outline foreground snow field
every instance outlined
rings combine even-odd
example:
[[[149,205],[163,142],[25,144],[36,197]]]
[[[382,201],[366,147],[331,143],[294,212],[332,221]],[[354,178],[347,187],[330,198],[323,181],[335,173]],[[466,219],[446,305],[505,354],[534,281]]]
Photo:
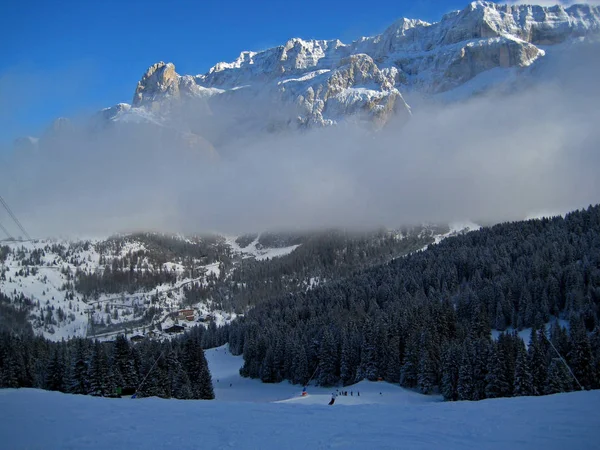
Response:
[[[213,376],[216,401],[184,401],[156,399],[109,399],[79,396],[30,389],[0,390],[0,448],[15,449],[171,449],[204,448],[295,449],[343,448],[376,449],[545,449],[599,449],[600,391],[582,392],[542,397],[487,400],[479,402],[443,403],[436,397],[428,397],[385,383],[362,383],[346,388],[355,395],[339,397],[334,406],[326,406],[331,394],[331,389],[309,387],[309,396],[301,397],[299,387],[288,384],[268,385],[239,377],[240,357],[231,356],[225,347],[206,351]]]
[[[34,390],[24,389],[0,391],[0,447],[8,449],[157,449],[218,448],[283,449],[353,448],[362,449],[537,449],[597,449],[600,441],[599,391],[555,395],[546,397],[489,400],[478,402],[441,403],[394,405],[361,405],[352,407],[319,405],[300,407],[295,404],[160,400],[155,398],[135,400],[94,398]]]

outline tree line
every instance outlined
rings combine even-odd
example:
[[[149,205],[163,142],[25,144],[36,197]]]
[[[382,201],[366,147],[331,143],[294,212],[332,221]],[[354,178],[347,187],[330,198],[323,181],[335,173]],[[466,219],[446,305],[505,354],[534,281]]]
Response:
[[[123,335],[118,335],[114,342],[103,342],[80,338],[59,342],[51,342],[30,332],[4,331],[0,333],[0,387],[7,388],[30,387],[76,394],[100,396],[117,396],[136,393],[139,397],[157,396],[163,398],[192,399],[213,399],[214,395],[211,376],[203,350],[204,332],[203,327],[196,327],[189,333],[171,340],[160,341],[147,339],[134,345]]]

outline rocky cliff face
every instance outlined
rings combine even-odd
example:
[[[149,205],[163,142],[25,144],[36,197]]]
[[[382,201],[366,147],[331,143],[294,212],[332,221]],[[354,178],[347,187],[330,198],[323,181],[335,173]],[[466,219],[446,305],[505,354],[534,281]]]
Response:
[[[362,117],[380,124],[387,122],[392,115],[410,116],[410,109],[402,97],[402,92],[417,92],[430,96],[454,90],[480,75],[493,69],[509,69],[520,70],[531,66],[544,57],[547,47],[577,38],[585,38],[600,33],[600,8],[588,5],[559,6],[501,5],[477,0],[462,10],[448,13],[437,23],[428,23],[420,20],[400,19],[379,35],[345,44],[338,40],[313,40],[291,39],[283,45],[259,52],[244,51],[234,62],[220,62],[203,75],[178,75],[172,63],[160,62],[151,66],[137,83],[131,107],[122,103],[99,113],[108,123],[121,122],[152,123],[176,128],[182,133],[202,134],[206,132],[199,123],[207,117],[220,115],[230,105],[231,109],[243,107],[247,112],[238,113],[248,128],[279,129],[282,123],[286,127],[329,126],[352,117]]]
[[[298,123],[315,126],[331,125],[351,115],[360,114],[385,120],[393,111],[408,115],[410,111],[400,92],[414,90],[430,95],[454,89],[486,71],[497,68],[524,68],[533,64],[546,53],[540,46],[553,45],[575,37],[586,36],[600,31],[600,11],[598,7],[583,5],[546,7],[525,5],[503,5],[480,1],[469,4],[465,9],[447,14],[439,22],[431,24],[420,20],[400,19],[380,35],[345,44],[337,40],[313,40],[291,39],[283,45],[260,52],[244,51],[235,61],[218,63],[205,74],[196,76],[178,76],[172,64],[159,63],[149,68],[136,89],[133,105],[155,111],[174,99],[201,97],[208,98],[241,88],[276,93],[281,100],[298,106]]]

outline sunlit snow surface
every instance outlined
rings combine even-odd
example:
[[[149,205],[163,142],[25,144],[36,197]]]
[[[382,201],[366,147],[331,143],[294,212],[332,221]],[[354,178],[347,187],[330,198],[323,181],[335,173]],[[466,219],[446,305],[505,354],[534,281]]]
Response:
[[[300,398],[300,388],[284,382],[278,385],[264,385],[254,380],[242,380],[237,373],[241,359],[230,356],[224,347],[206,352],[213,375],[217,401],[185,401],[156,399],[106,399],[27,389],[0,391],[0,449],[206,449],[211,448],[270,449],[324,449],[329,448],[384,449],[598,449],[600,414],[597,405],[600,401],[600,391],[581,392],[542,397],[487,400],[478,402],[442,402],[383,383],[361,383],[346,389],[361,392],[361,405],[356,397],[339,397],[334,406],[326,406],[331,390],[310,388],[308,397]]]

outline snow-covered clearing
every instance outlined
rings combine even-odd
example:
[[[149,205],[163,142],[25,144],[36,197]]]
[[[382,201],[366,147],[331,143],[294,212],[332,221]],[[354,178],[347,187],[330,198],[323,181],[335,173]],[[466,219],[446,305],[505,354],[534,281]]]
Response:
[[[278,384],[264,384],[258,380],[244,378],[239,375],[239,370],[243,363],[242,356],[232,356],[225,345],[218,348],[205,351],[206,356],[212,376],[216,400],[231,402],[253,402],[262,403],[271,402],[292,403],[300,405],[327,405],[336,389],[311,386],[307,388],[307,396],[301,396],[302,386],[293,385],[285,381]],[[420,404],[442,401],[440,396],[426,396],[388,383],[363,381],[355,385],[342,388],[349,393],[345,396],[338,395],[335,405],[382,404]]]
[[[526,346],[528,346],[531,338],[531,334],[532,328],[524,328],[517,332],[518,336],[523,340]],[[493,339],[497,340],[503,332],[498,330],[491,330],[491,335]],[[558,321],[559,326],[563,328],[569,329],[569,321],[560,319]],[[545,324],[546,335],[550,337],[550,330],[555,320],[553,320]],[[512,327],[508,327],[503,333],[511,333],[515,331]]]
[[[249,244],[245,247],[241,248],[236,241],[237,237],[235,236],[229,236],[225,238],[227,243],[231,248],[234,253],[240,254],[244,257],[253,257],[259,261],[284,256],[293,252],[300,245],[294,245],[286,247],[276,248],[264,248],[259,246],[259,235]]]

